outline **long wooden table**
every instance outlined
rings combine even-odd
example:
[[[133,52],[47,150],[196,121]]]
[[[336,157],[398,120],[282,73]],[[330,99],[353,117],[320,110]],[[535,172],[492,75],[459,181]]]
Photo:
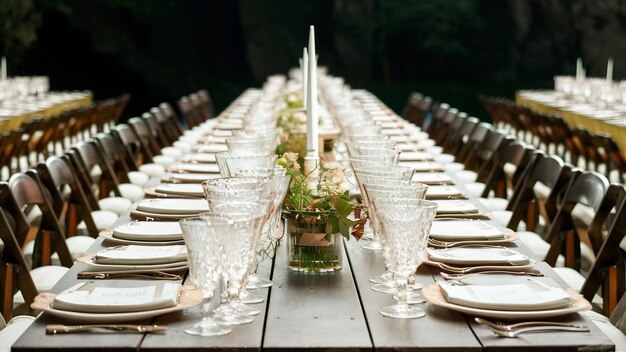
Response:
[[[489,330],[474,323],[472,317],[426,303],[422,305],[427,316],[417,319],[393,319],[384,317],[377,311],[395,302],[390,295],[374,292],[368,279],[382,273],[384,266],[381,253],[363,249],[358,241],[345,241],[344,268],[334,273],[307,274],[288,270],[286,243],[279,247],[275,260],[263,262],[259,269],[259,275],[273,279],[273,287],[255,292],[265,296],[266,301],[256,306],[262,311],[251,324],[233,327],[232,333],[218,337],[201,337],[184,334],[183,328],[200,319],[200,307],[194,307],[141,322],[168,325],[166,334],[107,334],[87,333],[60,335],[45,335],[45,324],[63,322],[49,315],[40,316],[13,346],[13,351],[50,351],[95,349],[125,351],[227,350],[231,351],[258,350],[276,351],[309,349],[323,351],[391,350],[422,351],[498,351],[502,350],[567,351],[589,350],[610,351],[614,349],[613,343],[590,320],[579,314],[564,316],[559,320],[589,325],[591,332],[547,332],[524,334],[517,338],[499,338]],[[85,269],[84,264],[76,263],[60,282],[54,287],[53,292],[60,292],[82,281],[76,278],[77,273]],[[443,280],[436,268],[423,266],[418,269],[416,281],[424,286]],[[536,267],[545,274],[547,284],[566,286],[548,265],[540,262]],[[127,280],[97,280],[98,285],[115,286],[149,284],[149,280]],[[512,246],[523,253],[533,256],[519,241]],[[103,248],[102,239],[98,239],[89,252],[95,252]],[[130,216],[118,219],[118,224],[129,222]],[[481,207],[477,200],[469,200]]]
[[[344,268],[338,272],[321,274],[307,274],[291,271],[287,267],[286,244],[279,247],[275,260],[263,262],[259,270],[260,276],[272,278],[275,286],[257,292],[266,298],[264,303],[257,305],[261,311],[252,324],[234,327],[231,334],[218,337],[199,337],[185,334],[182,329],[200,318],[200,306],[139,322],[168,325],[166,334],[109,334],[87,333],[60,335],[45,335],[45,325],[64,321],[45,314],[39,317],[13,347],[13,351],[46,351],[100,349],[120,351],[131,350],[162,351],[189,350],[294,350],[305,349],[328,350],[346,350],[477,351],[494,351],[515,348],[522,350],[612,350],[614,345],[591,321],[578,314],[566,316],[560,320],[588,325],[592,330],[588,333],[545,332],[534,334],[526,334],[514,339],[497,337],[487,329],[474,323],[471,317],[443,308],[428,304],[423,305],[427,314],[424,318],[407,320],[386,318],[378,313],[379,309],[393,303],[392,296],[371,291],[368,279],[381,273],[384,267],[380,253],[360,248],[361,244],[353,239],[345,242]],[[76,278],[77,273],[85,269],[84,264],[76,263],[62,280],[54,287],[53,292],[59,292],[83,281]],[[417,273],[417,282],[426,285],[442,280],[438,270],[431,267],[421,266]],[[150,284],[149,280],[121,280],[96,280],[96,284],[119,287]],[[548,276],[564,286],[548,265],[541,263],[537,267]],[[100,238],[89,252],[96,252],[104,247]],[[520,244],[518,250],[529,254],[528,250]],[[127,216],[120,219],[120,223],[131,221]]]

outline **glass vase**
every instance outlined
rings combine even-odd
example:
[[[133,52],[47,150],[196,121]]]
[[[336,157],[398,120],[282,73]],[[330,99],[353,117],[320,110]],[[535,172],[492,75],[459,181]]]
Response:
[[[330,272],[342,269],[343,251],[343,239],[340,233],[326,234],[326,222],[315,217],[311,216],[299,216],[292,218],[287,218],[288,242],[288,265],[291,270],[303,272]]]

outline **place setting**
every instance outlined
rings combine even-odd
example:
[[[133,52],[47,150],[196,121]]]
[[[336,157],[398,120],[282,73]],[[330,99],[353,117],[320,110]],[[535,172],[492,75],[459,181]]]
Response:
[[[177,221],[183,218],[194,216],[210,210],[206,200],[202,199],[170,198],[161,199],[159,198],[152,199],[144,199],[134,204],[131,208],[130,215],[133,220],[162,221]]]
[[[442,219],[433,221],[430,231],[429,240],[429,246],[436,248],[441,248],[458,247],[468,245],[500,245],[509,244],[519,239],[519,235],[509,229],[499,229],[481,220],[459,219]]]
[[[134,221],[118,226],[110,230],[108,229],[100,232],[99,236],[105,239],[105,244],[109,243],[115,245],[139,245],[152,246],[175,245],[184,244],[181,229],[177,222]]]
[[[86,271],[94,272],[111,271],[132,271],[135,273],[166,272],[179,271],[187,268],[187,253],[184,245],[165,245],[161,246],[143,245],[120,245],[106,248],[94,253],[87,253],[77,258],[77,262],[83,264]]]

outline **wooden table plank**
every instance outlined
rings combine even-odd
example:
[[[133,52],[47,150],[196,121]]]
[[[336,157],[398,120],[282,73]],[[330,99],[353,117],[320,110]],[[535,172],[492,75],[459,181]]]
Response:
[[[201,305],[192,307],[181,312],[172,313],[157,318],[155,323],[167,325],[168,329],[167,334],[148,334],[141,345],[141,350],[156,351],[178,351],[219,350],[226,349],[230,351],[261,350],[267,304],[270,288],[251,291],[265,298],[264,302],[253,306],[261,311],[255,318],[252,323],[233,327],[233,331],[227,335],[212,337],[205,337],[189,335],[184,332],[185,328],[200,320],[201,316]],[[271,273],[272,260],[266,260],[259,265],[258,275],[263,278],[269,278]]]
[[[292,271],[287,266],[287,240],[283,240],[277,254],[273,277],[274,285],[271,290],[263,348],[268,351],[277,350],[300,350],[304,349],[321,350],[370,350],[372,346],[366,322],[357,293],[350,266],[344,253],[344,266],[340,271],[329,273],[304,273]]]
[[[363,249],[359,247],[364,243],[351,240],[345,242],[352,269],[371,334],[375,350],[434,351],[480,351],[481,347],[462,315],[458,313],[426,303],[419,306],[426,311],[426,317],[415,319],[395,319],[382,316],[379,310],[396,302],[390,295],[379,293],[372,290],[369,278],[379,275],[384,271],[384,264],[381,252]],[[416,282],[426,285],[434,283],[434,279],[427,268],[423,267],[417,270]]]

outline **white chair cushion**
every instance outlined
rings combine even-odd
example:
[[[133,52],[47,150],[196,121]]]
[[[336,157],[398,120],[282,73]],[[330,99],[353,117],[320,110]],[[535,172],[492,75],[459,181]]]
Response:
[[[98,231],[101,231],[112,226],[118,218],[119,216],[118,214],[112,211],[108,210],[97,210],[90,213],[93,219],[96,227]],[[96,234],[89,234],[85,223],[82,220],[77,226],[77,235],[94,235]]]
[[[102,199],[97,202],[100,207],[100,209],[110,211],[118,215],[124,214],[131,206],[133,202],[128,199],[123,197],[108,197]],[[92,215],[93,217],[93,212]]]
[[[508,210],[497,210],[491,212],[491,218],[499,224],[505,228],[508,224],[512,216],[512,212]],[[519,228],[518,226],[518,230],[522,230]]]
[[[35,319],[35,317],[23,315],[15,317],[8,323],[6,327],[0,330],[0,352],[11,352],[11,347],[17,340],[27,329],[31,325]]]
[[[466,184],[474,182],[476,182],[478,175],[476,172],[469,170],[460,170],[462,171],[455,172],[453,173],[455,178],[457,178],[462,184]]]
[[[178,160],[179,159],[183,156],[183,152],[178,148],[172,147],[165,147],[161,149],[161,154],[165,156],[169,156]]]
[[[467,191],[466,195],[470,197],[471,198],[476,198],[480,197],[485,189],[486,185],[484,183],[476,182],[473,182],[463,185]]]
[[[161,178],[166,172],[165,166],[154,163],[149,163],[140,166],[138,170],[145,173],[152,178]]]
[[[446,164],[454,162],[455,158],[455,156],[448,154],[439,154],[434,156],[434,161],[440,164]]]
[[[132,184],[131,184],[125,183],[127,184],[123,184],[119,185],[119,189],[121,193],[122,197],[126,198],[132,201],[132,202],[136,202],[144,198],[145,193],[144,192],[142,187]]]
[[[66,239],[66,242],[72,258],[75,260],[83,254],[87,252],[90,247],[92,246],[95,241],[95,238],[85,235],[76,235],[78,236],[73,236]],[[53,253],[51,257],[51,263],[54,265],[61,265],[59,258],[57,253]]]
[[[174,164],[177,162],[177,159],[171,156],[161,155],[157,155],[153,157],[153,161],[155,164],[163,166],[165,168]]]
[[[129,179],[130,183],[140,186],[143,186],[150,178],[150,177],[147,173],[139,171],[129,171],[127,175]]]
[[[585,277],[577,271],[571,268],[567,267],[557,267],[553,268],[559,277],[565,281],[568,286],[575,289],[575,290],[580,291],[585,281]],[[602,297],[595,293],[591,303],[598,307],[602,307],[603,301]]]
[[[579,312],[579,314],[583,315],[592,321],[606,336],[610,338],[615,345],[615,352],[626,352],[626,336],[616,327],[612,324],[608,317],[596,312],[591,310],[589,311]]]
[[[439,146],[433,146],[425,149],[426,152],[431,154],[436,157],[437,156],[442,154],[443,152],[443,148]]]
[[[180,141],[177,141],[173,143],[173,147],[174,147],[180,150],[184,154],[190,153],[192,150],[192,144]]]
[[[532,252],[536,259],[543,260],[548,252],[550,244],[545,241],[541,236],[533,232],[527,231],[518,231],[520,239],[524,244]],[[556,263],[556,267],[564,267],[564,257],[560,254]]]
[[[36,268],[30,271],[30,274],[32,278],[36,288],[39,293],[46,292],[50,291],[56,284],[70,269],[65,267],[54,265],[49,265]],[[24,298],[20,291],[14,295],[14,305],[17,305],[25,303]]]
[[[457,162],[449,162],[451,163],[444,164],[444,170],[448,172],[457,172],[461,171],[465,169],[465,165],[461,163]]]
[[[576,204],[572,210],[572,216],[574,220],[581,221],[584,225],[588,226],[592,221],[596,211],[592,208],[582,204]]]
[[[490,211],[504,211],[508,205],[509,201],[506,199],[497,197],[493,197],[491,198],[478,198],[479,201]]]
[[[551,188],[544,184],[539,182],[538,182],[534,185],[533,190],[536,195],[540,200],[544,200],[547,199],[551,191]]]

